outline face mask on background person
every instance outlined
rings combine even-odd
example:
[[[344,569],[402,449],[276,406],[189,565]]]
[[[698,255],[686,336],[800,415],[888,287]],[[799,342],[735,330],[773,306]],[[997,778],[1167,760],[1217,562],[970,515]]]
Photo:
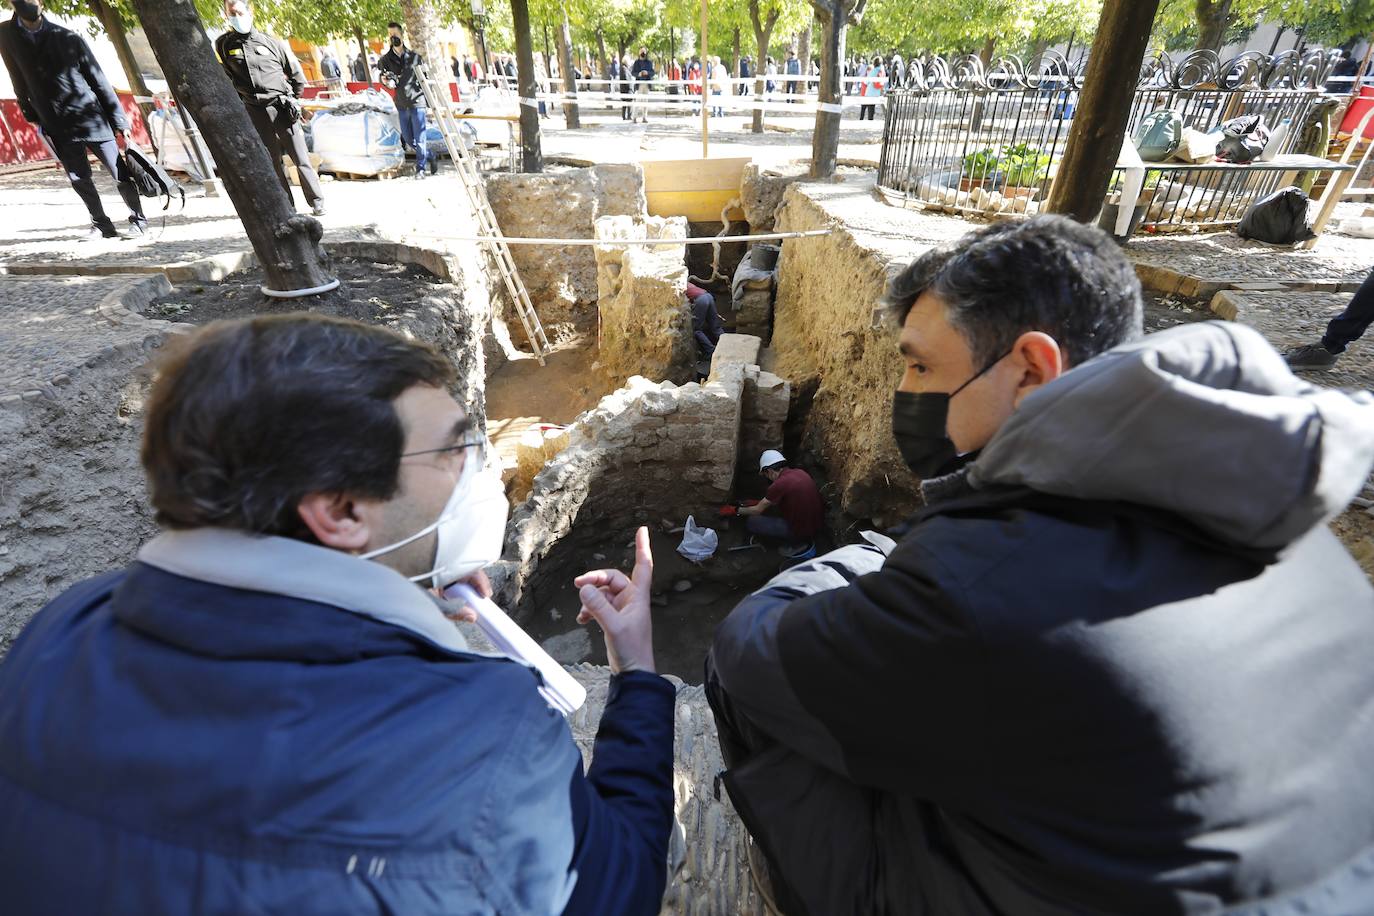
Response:
[[[29,2],[29,0],[18,0],[13,5],[20,18],[29,22],[34,22],[38,21],[41,15],[41,9],[37,3]]]
[[[960,454],[947,432],[948,409],[952,398],[990,370],[1012,351],[1007,352],[991,362],[952,392],[896,392],[894,396],[892,427],[898,449],[908,467],[921,479],[930,479],[952,473],[971,461],[975,453]]]
[[[392,36],[390,40],[390,45],[394,48],[399,48],[402,43],[402,39],[398,36]]]
[[[232,29],[241,34],[246,34],[250,32],[253,26],[253,17],[251,12],[245,12],[244,14],[231,16],[227,18],[228,23]]]
[[[436,521],[400,541],[362,555],[361,559],[368,560],[401,548],[437,530],[435,556],[430,571],[411,577],[411,581],[435,588],[444,588],[499,560],[502,550],[508,511],[508,505],[499,472],[485,468],[485,448],[469,456],[444,508]]]

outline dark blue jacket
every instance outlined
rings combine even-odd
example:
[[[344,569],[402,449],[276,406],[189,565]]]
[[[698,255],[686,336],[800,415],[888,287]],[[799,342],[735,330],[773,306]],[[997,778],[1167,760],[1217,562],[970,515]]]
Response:
[[[156,539],[132,567],[83,582],[57,598],[30,622],[0,667],[0,881],[6,914],[305,914],[657,913],[664,887],[671,814],[673,687],[659,676],[637,673],[614,677],[588,773],[563,718],[539,697],[531,668],[455,648],[457,632],[419,590],[385,567],[298,542],[260,537],[247,547],[282,559],[261,578],[273,592],[244,588],[247,563],[217,541],[192,546],[199,560],[165,549],[153,566],[148,552],[161,541],[196,536],[188,531]],[[184,573],[210,568],[217,553],[230,572],[207,582]]]

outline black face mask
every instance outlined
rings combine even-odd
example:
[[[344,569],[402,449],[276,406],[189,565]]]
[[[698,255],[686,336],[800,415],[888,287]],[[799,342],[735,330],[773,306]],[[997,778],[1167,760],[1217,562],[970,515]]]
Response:
[[[960,456],[947,431],[948,408],[953,397],[986,373],[1011,352],[1007,352],[990,363],[951,393],[932,392],[913,393],[899,391],[894,394],[892,428],[898,449],[908,467],[923,480],[954,473],[974,459],[976,452]]]
[[[29,22],[35,22],[39,20],[41,13],[39,5],[27,0],[16,0],[13,5],[20,18]]]
[[[402,44],[402,39],[398,36],[391,36],[390,43],[393,48],[399,48]]]

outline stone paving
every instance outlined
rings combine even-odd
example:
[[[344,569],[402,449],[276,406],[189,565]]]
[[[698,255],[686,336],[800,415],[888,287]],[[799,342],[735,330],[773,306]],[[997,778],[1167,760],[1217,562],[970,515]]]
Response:
[[[0,327],[0,404],[41,397],[69,384],[73,373],[82,365],[121,352],[155,346],[171,328],[170,322],[145,319],[126,308],[166,292],[171,288],[164,276],[124,275],[101,277],[0,277],[0,300],[5,306],[5,322]]]
[[[1217,293],[1209,307],[1221,317],[1249,325],[1260,331],[1271,344],[1281,351],[1291,346],[1318,342],[1321,338],[1328,321],[1346,306],[1352,297],[1348,294],[1316,292],[1227,290]],[[1313,383],[1328,387],[1374,390],[1374,339],[1367,337],[1352,344],[1333,368],[1304,370],[1302,375]]]

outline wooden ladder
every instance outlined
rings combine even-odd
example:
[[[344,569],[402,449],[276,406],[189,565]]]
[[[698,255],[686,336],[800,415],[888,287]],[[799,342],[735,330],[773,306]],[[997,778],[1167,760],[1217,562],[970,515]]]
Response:
[[[550,346],[541,323],[520,277],[509,246],[505,240],[490,205],[475,154],[468,151],[461,131],[459,117],[451,98],[448,84],[431,79],[421,63],[414,68],[421,85],[432,119],[444,138],[472,211],[476,215],[480,235],[493,240],[487,247],[491,250],[507,291],[515,307],[537,360],[542,367]]]

